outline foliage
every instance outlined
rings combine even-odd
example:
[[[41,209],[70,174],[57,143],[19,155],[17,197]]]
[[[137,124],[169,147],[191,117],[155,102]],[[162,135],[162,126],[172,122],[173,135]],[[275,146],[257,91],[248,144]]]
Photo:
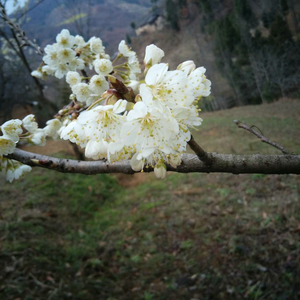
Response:
[[[219,69],[227,80],[232,90],[232,97],[227,100],[227,107],[234,105],[255,104],[272,101],[281,97],[285,97],[299,88],[300,77],[299,67],[300,63],[299,41],[295,38],[295,32],[291,31],[292,27],[287,21],[286,15],[291,12],[294,22],[297,31],[297,20],[294,16],[295,12],[292,1],[280,0],[273,1],[267,0],[260,1],[238,0],[227,1],[228,3],[218,0],[209,1],[205,0],[192,1],[198,6],[201,20],[199,29],[203,33],[209,34],[214,42],[214,58]],[[180,12],[179,1],[174,1],[173,9],[177,11],[172,14],[177,17],[176,24],[180,24]]]
[[[280,96],[285,97],[287,93],[295,89],[300,80],[298,67],[300,63],[299,56],[299,46],[297,42],[293,41],[291,32],[284,18],[278,13],[274,15],[273,7],[270,8],[270,14],[265,11],[261,17],[269,32],[268,36],[262,36],[261,32],[258,26],[259,18],[255,18],[251,9],[247,2],[236,0],[234,10],[229,14],[219,20],[215,20],[210,23],[215,39],[215,55],[219,68],[228,79],[231,86],[235,92],[236,97],[242,99],[242,103],[256,103],[258,98],[258,103],[276,99]],[[285,80],[285,84],[281,83]]]

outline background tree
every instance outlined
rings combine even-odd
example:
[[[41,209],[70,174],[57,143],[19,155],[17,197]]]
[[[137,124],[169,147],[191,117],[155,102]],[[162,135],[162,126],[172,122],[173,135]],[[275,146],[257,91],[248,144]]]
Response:
[[[32,77],[31,74],[33,70],[30,65],[29,58],[30,54],[28,46],[32,45],[26,44],[27,40],[24,32],[22,32],[18,24],[11,21],[7,14],[5,7],[6,1],[2,1],[0,4],[0,18],[1,22],[0,27],[1,45],[2,49],[1,53],[4,64],[2,68],[3,74],[2,79],[6,76],[14,76],[18,81],[18,82],[23,88],[19,89],[15,88],[10,90],[9,94],[4,95],[4,98],[10,98],[10,105],[9,105],[2,109],[7,112],[3,115],[6,119],[15,104],[21,104],[25,105],[37,103],[36,107],[38,109],[37,114],[41,119],[48,118],[57,110],[57,106],[52,102],[47,99],[44,93],[44,87],[36,77]],[[26,18],[27,12],[31,10],[25,7],[20,14],[18,21],[19,23]],[[36,51],[40,51],[40,54],[42,54],[37,45],[34,45]],[[43,2],[45,0],[40,0],[35,6]],[[9,82],[6,80],[2,80],[3,84]],[[0,101],[3,103],[7,101]],[[22,96],[18,95],[19,92]],[[27,73],[27,76],[23,76]]]

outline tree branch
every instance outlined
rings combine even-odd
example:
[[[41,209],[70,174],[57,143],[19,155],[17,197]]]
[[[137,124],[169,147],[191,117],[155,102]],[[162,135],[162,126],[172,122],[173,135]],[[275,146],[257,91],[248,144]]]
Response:
[[[191,138],[189,142],[188,143],[190,147],[195,153],[200,160],[204,163],[209,165],[210,164],[212,163],[212,158],[194,139],[192,135]]]
[[[21,39],[23,43],[21,46],[22,47],[26,45],[27,46],[34,48],[38,54],[43,55],[43,50],[38,46],[36,42],[31,41],[25,34],[25,33],[18,24],[15,24],[7,15],[4,5],[0,3],[0,17],[7,23],[11,30],[15,33],[17,37]]]
[[[262,142],[266,143],[278,149],[284,154],[290,154],[291,152],[282,146],[270,140],[264,136],[259,132],[253,129],[253,125],[252,127],[250,127],[237,120],[234,120],[234,122],[238,127],[246,130],[250,132],[256,136],[256,137],[260,138]]]
[[[250,155],[236,155],[226,154],[206,153],[211,157],[212,161],[210,165],[200,161],[197,155],[185,154],[182,157],[182,164],[176,168],[167,164],[167,170],[181,173],[200,172],[207,173],[214,172],[218,172],[238,174],[248,173],[277,174],[300,174],[300,155],[262,155],[258,154]],[[14,152],[6,157],[16,160],[33,167],[41,167],[65,173],[79,173],[89,175],[103,173],[117,173],[132,174],[137,172],[132,170],[129,161],[125,161],[110,163],[103,161],[81,161],[65,159],[60,159],[28,152],[16,148]],[[154,168],[144,168],[144,172],[152,172]]]

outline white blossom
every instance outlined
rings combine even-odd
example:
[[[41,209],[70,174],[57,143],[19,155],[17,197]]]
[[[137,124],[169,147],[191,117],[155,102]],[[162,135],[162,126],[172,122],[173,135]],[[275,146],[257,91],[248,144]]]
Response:
[[[96,54],[100,54],[105,52],[104,50],[105,48],[103,47],[102,40],[100,38],[92,37],[89,41],[90,46],[90,50],[94,53]]]
[[[69,69],[72,71],[74,71],[78,69],[81,70],[83,70],[85,66],[85,64],[84,60],[81,59],[76,57],[77,58],[75,58],[69,62]]]
[[[195,98],[193,94],[193,88],[189,80],[184,72],[180,70],[172,71],[168,71],[168,65],[163,63],[157,64],[151,67],[148,72],[145,79],[145,84],[141,84],[140,89],[140,93],[144,101],[147,105],[151,105],[155,102],[159,102],[164,105],[166,105],[170,108],[180,107],[184,107],[192,104]]]
[[[83,126],[85,133],[87,139],[92,140],[101,141],[102,139],[108,142],[117,142],[120,138],[120,131],[121,127],[124,122],[124,117],[120,113],[124,112],[127,102],[126,100],[119,100],[113,105],[106,105],[104,106],[100,105],[89,111],[85,111],[79,116],[77,120],[79,124]]]
[[[38,129],[38,125],[35,119],[35,116],[32,114],[31,114],[27,116],[22,120],[23,126],[28,132],[33,133]]]
[[[67,73],[66,80],[66,81],[71,87],[77,84],[81,83],[81,77],[79,73],[78,72],[70,71]]]
[[[86,44],[86,42],[85,42],[83,37],[79,35],[76,35],[75,38],[75,44],[79,47],[81,48],[85,46]]]
[[[51,137],[55,140],[56,140],[60,137],[59,136],[58,132],[61,127],[62,127],[62,123],[57,119],[50,119],[52,120],[48,120],[46,123],[47,126],[44,129],[44,133],[45,131],[46,136],[50,136]]]
[[[129,67],[131,71],[131,72],[136,73],[136,74],[141,73],[140,64],[139,65],[139,60],[136,54],[134,55],[129,57],[128,60]]]
[[[123,39],[119,44],[118,48],[120,55],[121,53],[124,57],[128,57],[128,58],[132,56],[135,56],[136,54],[135,52],[131,50],[125,42]]]
[[[91,92],[89,88],[89,85],[85,83],[79,83],[77,84],[72,86],[72,91],[76,96],[77,100],[81,102],[86,102],[89,98],[91,94]]]
[[[75,43],[75,37],[71,35],[70,34],[69,30],[65,29],[63,29],[60,34],[57,35],[56,39],[58,47],[67,48],[71,48]]]
[[[101,58],[107,59],[110,60],[110,55],[108,54],[101,54]]]
[[[183,124],[190,127],[196,127],[201,125],[203,120],[199,117],[198,108],[192,105],[193,106],[185,107],[177,107],[173,109],[172,108],[172,113],[176,120],[181,124]]]
[[[207,79],[205,75],[206,69],[203,67],[199,67],[190,73],[189,77],[188,77],[190,81],[193,88],[193,93],[195,98],[202,96],[206,97],[210,95],[211,87],[211,81]]]
[[[56,66],[58,62],[58,52],[59,48],[58,48],[57,44],[52,44],[54,45],[47,45],[44,50],[44,52],[47,54],[43,57],[43,61],[48,65],[52,67],[52,66]]]
[[[93,37],[87,42],[80,36],[73,37],[68,30],[64,29],[56,36],[56,43],[45,47],[44,65],[32,72],[32,76],[44,79],[50,74],[62,79],[66,74],[66,81],[70,85],[72,92],[70,100],[84,102],[85,109],[77,117],[68,113],[66,109],[61,109],[60,114],[62,120],[54,119],[47,121],[44,129],[39,128],[32,114],[21,120],[12,120],[3,124],[1,128],[3,134],[0,138],[0,171],[5,172],[9,181],[19,178],[24,172],[28,172],[31,168],[15,161],[8,159],[2,156],[13,152],[20,137],[36,145],[45,145],[47,135],[54,139],[61,138],[77,144],[84,148],[86,157],[94,159],[106,159],[111,162],[128,159],[133,170],[140,171],[149,166],[153,168],[156,177],[162,179],[166,177],[167,171],[166,165],[171,165],[174,169],[181,164],[181,154],[186,151],[187,143],[191,137],[190,129],[201,125],[202,123],[196,103],[201,97],[207,97],[211,90],[211,82],[205,76],[206,69],[203,67],[197,68],[194,62],[190,60],[185,61],[179,65],[176,70],[169,70],[169,66],[161,61],[165,54],[163,50],[152,44],[145,48],[144,68],[145,79],[141,82],[142,76],[139,60],[135,52],[126,45],[125,41],[121,41],[118,46],[119,56],[125,57],[125,62],[114,69],[109,55],[105,53],[101,38]],[[115,95],[111,98],[110,87],[107,77],[112,71],[116,73],[126,86],[132,90],[135,95],[135,101],[128,102]],[[97,73],[84,79],[76,70],[82,70],[86,67],[92,69]],[[28,131],[23,134],[23,127]],[[94,106],[89,106],[97,100]]]
[[[0,136],[0,158],[3,155],[7,155],[14,152],[16,146],[14,141],[9,137],[5,135],[4,136]]]
[[[4,135],[8,137],[15,142],[18,142],[19,140],[19,135],[23,132],[22,127],[22,121],[18,119],[14,119],[6,122],[1,126],[1,130],[3,134]]]
[[[58,63],[58,65],[56,67],[55,73],[55,77],[59,78],[60,79],[64,77],[70,70],[67,64],[65,63]]]
[[[58,50],[58,58],[61,63],[67,63],[75,59],[76,53],[70,48],[63,48]]]
[[[112,72],[113,70],[113,66],[111,61],[107,59],[96,59],[93,63],[95,71],[97,74],[105,76]]]
[[[133,110],[130,111],[127,116],[127,122],[122,127],[121,134],[124,138],[124,142],[126,146],[135,145],[139,153],[137,156],[138,161],[139,159],[146,158],[158,149],[167,154],[171,153],[168,144],[169,140],[172,134],[177,134],[179,130],[177,122],[168,111],[164,111],[154,107],[150,108],[146,106],[144,102],[139,102],[134,105]]]
[[[87,142],[86,136],[85,133],[85,129],[82,125],[77,122],[77,120],[74,120],[68,124],[65,124],[69,122],[68,121],[64,121],[66,122],[60,131],[60,135],[61,139],[68,140],[81,146],[81,147],[85,147]]]
[[[39,128],[32,134],[33,135],[29,138],[30,142],[31,142],[35,145],[40,146],[44,146],[46,143],[46,135],[43,129]]]
[[[31,171],[32,169],[30,166],[24,165],[21,163],[15,160],[7,159],[6,170],[5,169],[6,174],[6,178],[10,183],[14,180],[16,180],[20,178],[23,174]]]
[[[54,69],[47,65],[46,65],[42,67],[42,71],[43,75],[44,78],[41,78],[44,79],[45,77],[45,79],[48,78],[44,75],[47,74],[45,75],[49,75],[53,76],[55,72],[55,69]]]
[[[92,159],[97,160],[107,158],[108,142],[103,139],[101,140],[89,140],[86,145],[85,152],[85,156]]]
[[[35,70],[31,72],[31,76],[35,77],[39,79],[43,79],[43,81],[46,77],[45,74],[42,74],[44,73],[40,71],[42,70]]]
[[[94,75],[90,80],[89,85],[89,89],[93,92],[99,95],[102,95],[109,87],[109,85],[107,81],[103,75]]]

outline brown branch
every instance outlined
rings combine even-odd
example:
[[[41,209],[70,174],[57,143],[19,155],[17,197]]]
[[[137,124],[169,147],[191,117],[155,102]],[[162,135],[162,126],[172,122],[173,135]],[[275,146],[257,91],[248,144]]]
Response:
[[[208,165],[212,163],[212,158],[194,139],[192,135],[191,138],[189,142],[188,143],[190,147],[201,161],[206,164],[208,164]]]
[[[239,155],[207,153],[212,159],[212,163],[209,165],[200,160],[197,155],[191,154],[184,154],[182,157],[182,164],[176,168],[167,164],[167,170],[181,173],[200,172],[206,173],[217,172],[240,174],[246,173],[251,174],[255,173],[270,174],[300,174],[300,155],[262,155],[258,154],[250,155]],[[103,161],[81,161],[65,159],[60,159],[28,152],[16,148],[14,152],[6,157],[13,159],[34,167],[41,167],[65,173],[79,173],[89,175],[103,173],[117,173],[132,174],[137,172],[132,170],[129,161],[125,161],[110,163]],[[153,168],[144,168],[144,172],[152,172]]]
[[[23,43],[20,47],[27,46],[34,48],[38,54],[43,55],[44,55],[43,51],[42,50],[37,44],[37,43],[30,40],[25,34],[25,33],[18,24],[14,23],[7,15],[4,5],[0,3],[0,17],[7,23],[10,28]]]
[[[264,136],[263,135],[262,133],[257,131],[254,129],[252,128],[255,126],[250,127],[237,120],[234,120],[234,122],[238,127],[246,130],[250,132],[260,139],[261,139],[261,141],[270,145],[280,150],[283,154],[288,155],[286,154],[291,154],[291,152],[282,146],[270,140]]]

